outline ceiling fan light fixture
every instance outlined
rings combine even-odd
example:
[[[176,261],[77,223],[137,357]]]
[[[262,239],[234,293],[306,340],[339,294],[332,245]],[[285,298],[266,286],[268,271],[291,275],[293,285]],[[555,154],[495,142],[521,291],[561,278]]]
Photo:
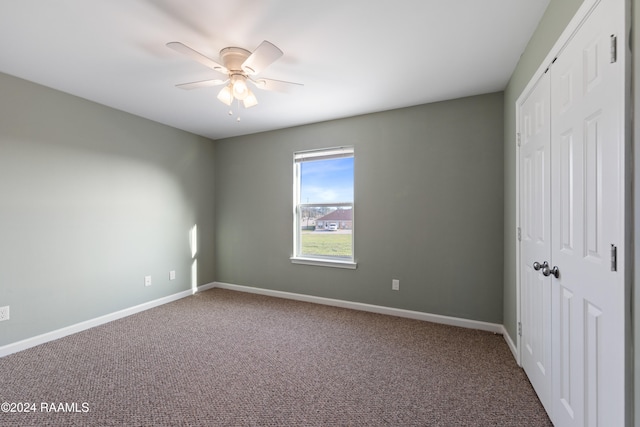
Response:
[[[231,83],[230,85],[226,86],[221,90],[217,96],[218,100],[222,102],[227,105],[231,105],[231,104],[233,100],[233,95],[231,87]]]
[[[246,82],[246,77],[240,74],[232,76],[233,96],[240,100],[244,100],[247,96],[248,92],[248,88]]]
[[[258,104],[258,101],[256,97],[251,90],[247,89],[247,95],[243,101],[243,104],[245,108],[249,108],[254,106]]]

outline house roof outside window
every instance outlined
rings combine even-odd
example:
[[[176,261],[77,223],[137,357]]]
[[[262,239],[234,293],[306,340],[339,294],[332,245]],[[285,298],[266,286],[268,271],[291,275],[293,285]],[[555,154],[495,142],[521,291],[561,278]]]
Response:
[[[352,221],[352,209],[338,209],[320,218],[317,218],[317,221]]]

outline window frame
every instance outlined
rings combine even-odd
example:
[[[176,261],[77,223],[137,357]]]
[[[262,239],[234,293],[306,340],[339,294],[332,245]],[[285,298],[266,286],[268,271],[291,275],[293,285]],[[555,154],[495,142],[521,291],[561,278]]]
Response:
[[[325,160],[350,157],[354,159],[354,194],[355,192],[355,155],[353,146],[346,146],[342,147],[335,147],[293,152],[293,253],[290,259],[292,263],[319,266],[353,269],[357,267],[355,255],[355,201],[349,202],[327,203],[300,203],[301,178],[300,174],[301,164],[306,161],[312,161]],[[352,215],[351,226],[351,258],[349,259],[317,255],[303,255],[301,252],[301,229],[302,225],[301,216],[302,209],[311,207],[350,207]]]

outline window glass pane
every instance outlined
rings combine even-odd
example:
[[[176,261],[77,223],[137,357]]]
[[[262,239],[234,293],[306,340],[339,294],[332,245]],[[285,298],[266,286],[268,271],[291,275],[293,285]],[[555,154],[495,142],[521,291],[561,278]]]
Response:
[[[353,202],[353,169],[354,159],[352,157],[301,162],[300,164],[300,203],[328,203]]]
[[[353,209],[349,206],[332,207],[322,206],[311,206],[307,205],[301,208],[300,255],[307,257],[327,257],[348,260],[352,259],[353,253],[352,224],[352,213]]]

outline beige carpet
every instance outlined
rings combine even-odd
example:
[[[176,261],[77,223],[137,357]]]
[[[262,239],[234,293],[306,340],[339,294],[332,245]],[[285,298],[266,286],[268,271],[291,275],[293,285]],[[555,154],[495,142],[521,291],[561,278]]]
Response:
[[[382,315],[223,290],[214,289],[0,359],[0,402],[16,403],[12,409],[35,410],[27,413],[0,412],[0,426],[76,425],[81,426],[397,426],[548,426],[552,425],[522,370],[517,366],[501,335]]]

